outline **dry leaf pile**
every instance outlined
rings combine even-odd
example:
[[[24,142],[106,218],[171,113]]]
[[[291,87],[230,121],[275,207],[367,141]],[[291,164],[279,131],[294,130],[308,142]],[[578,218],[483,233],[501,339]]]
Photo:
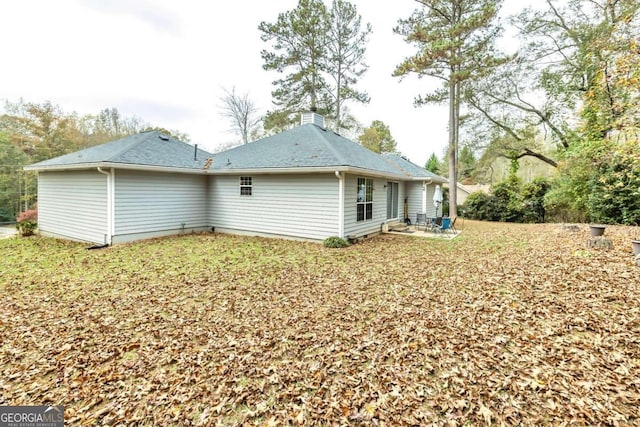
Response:
[[[586,249],[587,226],[573,232],[556,225],[515,225],[466,222],[462,235],[451,241],[384,235],[338,251],[312,243],[210,234],[182,236],[88,251],[82,245],[42,238],[0,240],[0,405],[63,404],[67,425],[469,425],[640,425],[640,267],[635,265],[629,241],[638,230],[628,227],[608,227],[605,235],[613,241],[613,250]]]

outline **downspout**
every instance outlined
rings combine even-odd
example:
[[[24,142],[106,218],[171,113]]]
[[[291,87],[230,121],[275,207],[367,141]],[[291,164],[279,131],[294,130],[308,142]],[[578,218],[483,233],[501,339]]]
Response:
[[[113,215],[114,209],[114,187],[113,183],[114,173],[113,169],[110,169],[110,171],[104,171],[101,167],[97,167],[98,172],[107,176],[107,234],[105,235],[104,244],[107,245],[111,245],[114,227],[114,219]]]
[[[338,225],[338,236],[344,238],[344,221],[345,223],[344,214],[344,201],[345,177],[338,171],[334,171],[335,175],[339,182],[339,187],[338,220],[339,218]]]
[[[426,214],[427,204],[427,196],[428,192],[427,189],[428,185],[432,183],[432,178],[429,178],[428,181],[424,180],[423,183],[423,189],[422,208],[422,212]]]

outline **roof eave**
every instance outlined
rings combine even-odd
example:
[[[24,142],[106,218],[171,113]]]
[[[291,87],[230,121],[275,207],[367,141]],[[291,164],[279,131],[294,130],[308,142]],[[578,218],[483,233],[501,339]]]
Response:
[[[371,176],[398,179],[401,180],[406,180],[407,176],[400,174],[395,174],[387,172],[341,165],[341,166],[298,167],[276,168],[246,168],[224,169],[214,169],[207,172],[216,175],[231,175],[272,174],[293,174],[316,173],[323,173],[344,172],[352,174],[358,174]]]
[[[322,166],[320,167],[295,167],[253,168],[216,169],[212,169],[205,171],[209,174],[216,175],[240,175],[263,174],[283,174],[306,173],[332,173],[335,171],[345,171],[345,166]]]
[[[399,173],[394,173],[388,172],[355,167],[348,167],[346,172],[354,174],[359,174],[377,177],[384,178],[388,178],[400,180],[405,181],[409,178],[407,175]]]
[[[444,178],[436,176],[437,177],[419,176],[413,176],[411,179],[414,181],[425,181],[429,180],[436,183],[443,183],[448,182],[448,180]]]
[[[188,168],[172,167],[152,165],[145,165],[129,164],[113,162],[94,162],[90,163],[85,163],[58,165],[42,165],[44,166],[33,165],[25,166],[24,170],[29,171],[44,172],[74,170],[83,170],[101,167],[102,168],[114,168],[128,170],[150,171],[163,172],[174,172],[194,174],[201,174],[206,172],[206,170],[199,168]]]
[[[83,170],[97,168],[112,168],[128,170],[168,172],[174,172],[196,174],[218,175],[283,174],[320,173],[334,173],[335,171],[377,177],[401,180],[404,181],[411,178],[403,174],[394,173],[350,166],[295,167],[281,168],[258,168],[224,169],[182,168],[161,166],[128,164],[112,162],[93,162],[91,163],[84,163],[60,165],[34,165],[26,166],[23,170],[43,172],[74,170]]]

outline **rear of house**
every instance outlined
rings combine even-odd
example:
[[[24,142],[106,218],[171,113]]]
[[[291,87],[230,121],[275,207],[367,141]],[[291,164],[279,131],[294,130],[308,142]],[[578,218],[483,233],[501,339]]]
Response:
[[[415,219],[416,212],[430,212],[429,192],[445,179],[431,174],[398,155],[378,155],[327,129],[316,115],[305,124],[279,134],[214,155],[154,131],[139,134],[32,165],[26,168],[39,172],[39,226],[41,234],[101,244],[109,244],[194,231],[212,230],[231,233],[319,240],[332,236],[368,236],[380,231],[383,223],[394,220]]]
[[[243,175],[229,174],[209,176],[208,199],[208,221],[216,232],[225,232],[239,234],[277,236],[318,240],[331,236],[339,235],[339,209],[338,205],[339,189],[338,181],[333,173],[303,174],[270,174],[248,173]]]

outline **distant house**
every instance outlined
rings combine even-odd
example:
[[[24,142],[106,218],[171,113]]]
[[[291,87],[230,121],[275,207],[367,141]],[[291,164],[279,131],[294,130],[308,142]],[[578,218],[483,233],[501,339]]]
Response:
[[[329,236],[356,237],[377,233],[386,221],[413,219],[419,211],[435,216],[432,196],[435,186],[446,181],[397,155],[379,155],[325,128],[323,118],[313,113],[303,114],[303,124],[290,130],[214,155],[154,131],[138,134],[31,165],[26,168],[38,172],[39,227],[41,234],[89,242],[111,244],[184,232],[210,230],[221,232],[321,240]]]
[[[478,192],[484,192],[488,194],[490,191],[490,186],[488,185],[479,184],[469,185],[465,185],[458,183],[457,186],[457,205],[459,206],[465,203],[466,199],[471,193]]]

